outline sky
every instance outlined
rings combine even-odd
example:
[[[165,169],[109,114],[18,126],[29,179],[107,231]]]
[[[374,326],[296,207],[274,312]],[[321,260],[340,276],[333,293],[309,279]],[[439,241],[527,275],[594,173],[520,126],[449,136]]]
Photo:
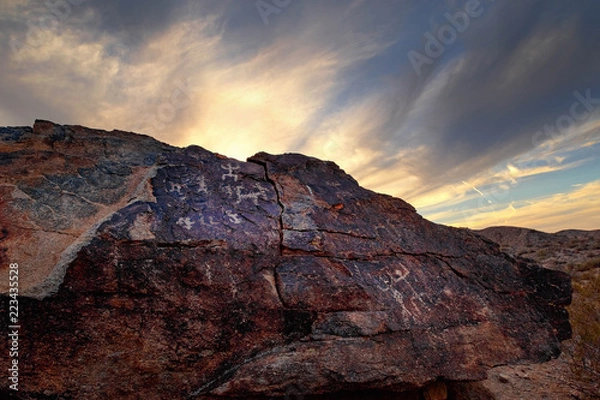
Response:
[[[433,222],[476,229],[500,225],[520,226],[550,232],[566,229],[600,229],[600,23],[600,3],[596,0],[563,1],[559,0],[168,0],[0,0],[0,126],[31,126],[36,118],[58,123],[140,132],[176,146],[198,145],[212,151],[243,160],[260,151],[272,153],[298,152],[335,162],[367,188],[400,197],[414,205],[419,213]]]

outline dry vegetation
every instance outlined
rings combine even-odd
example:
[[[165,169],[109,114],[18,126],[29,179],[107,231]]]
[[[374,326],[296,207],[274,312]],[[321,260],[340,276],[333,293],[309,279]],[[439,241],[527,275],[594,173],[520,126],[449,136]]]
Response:
[[[574,294],[573,303],[569,309],[571,322],[573,329],[573,339],[567,347],[567,353],[570,357],[570,369],[573,381],[581,383],[582,391],[587,398],[591,399],[600,397],[600,262],[600,258],[595,258],[587,262],[575,266],[575,271],[581,274],[573,284]]]

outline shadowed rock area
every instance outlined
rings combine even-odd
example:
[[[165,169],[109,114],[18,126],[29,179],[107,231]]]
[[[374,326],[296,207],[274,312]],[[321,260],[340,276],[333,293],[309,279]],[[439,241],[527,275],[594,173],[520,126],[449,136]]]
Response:
[[[194,146],[183,149],[169,146],[149,137],[120,131],[107,132],[37,120],[33,127],[0,128],[0,246],[2,307],[8,309],[8,263],[19,263],[19,377],[19,393],[10,391],[4,378],[0,391],[22,399],[209,399],[225,397],[259,398],[263,396],[297,398],[336,392],[407,392],[405,398],[451,398],[462,382],[483,380],[491,367],[504,364],[545,362],[558,356],[561,342],[571,335],[566,307],[571,301],[570,276],[500,252],[497,245],[467,230],[437,225],[422,218],[406,201],[368,191],[333,163],[297,154],[275,155],[260,153],[243,163]],[[1,341],[2,365],[8,365],[8,341]],[[0,325],[0,335],[7,337],[7,323]]]

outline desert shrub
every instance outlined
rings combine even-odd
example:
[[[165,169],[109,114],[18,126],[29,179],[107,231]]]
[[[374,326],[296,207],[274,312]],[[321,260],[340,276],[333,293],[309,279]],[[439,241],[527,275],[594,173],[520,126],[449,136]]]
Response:
[[[588,271],[595,269],[600,268],[600,257],[597,257],[590,260],[584,262],[576,266],[576,270],[581,272]]]
[[[573,328],[573,344],[570,349],[571,361],[570,367],[573,380],[593,385],[597,385],[600,380],[600,275],[599,271],[590,270],[577,282],[573,283],[574,293],[574,300],[569,310],[571,323]],[[595,262],[600,262],[597,258]]]

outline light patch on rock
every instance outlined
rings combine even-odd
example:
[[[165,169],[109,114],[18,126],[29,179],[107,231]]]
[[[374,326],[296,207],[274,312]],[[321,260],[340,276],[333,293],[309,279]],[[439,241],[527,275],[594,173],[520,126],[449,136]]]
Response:
[[[15,186],[11,194],[12,198],[15,199],[31,199],[31,197],[27,195],[27,194],[17,187]]]
[[[96,235],[98,228],[107,221],[111,219],[123,206],[137,202],[155,199],[152,193],[151,179],[156,176],[157,167],[153,166],[144,173],[133,191],[130,196],[124,196],[124,199],[130,198],[126,204],[124,201],[116,204],[112,207],[105,210],[106,214],[94,223],[61,252],[60,257],[58,261],[47,276],[39,283],[24,289],[20,293],[22,296],[34,298],[40,300],[57,292],[64,279],[68,267],[75,259],[80,250],[89,244]],[[139,237],[148,237],[148,228],[141,228],[139,232],[134,232],[134,235],[142,235]],[[135,174],[131,179],[134,179],[140,175]],[[139,170],[140,174],[145,171]],[[135,226],[132,230],[136,231]]]
[[[129,235],[132,240],[150,240],[155,239],[155,235],[151,232],[151,216],[148,214],[142,214],[137,216],[134,222],[132,227],[129,231]]]
[[[176,223],[178,225],[189,231],[193,226],[193,221],[189,218],[191,217],[180,217]]]

